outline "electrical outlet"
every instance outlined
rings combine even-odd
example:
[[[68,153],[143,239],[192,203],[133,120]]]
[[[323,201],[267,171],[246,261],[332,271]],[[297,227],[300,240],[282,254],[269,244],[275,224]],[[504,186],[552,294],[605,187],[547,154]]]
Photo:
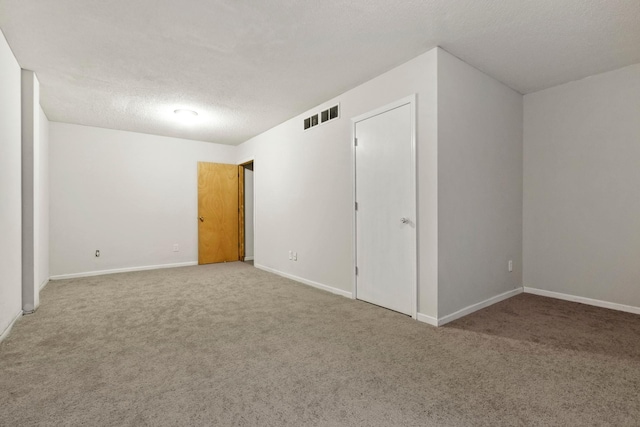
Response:
[[[100,257],[100,250],[96,250],[95,253],[95,257]]]
[[[291,260],[293,259],[293,252],[291,251],[290,250],[288,256],[290,261]]]
[[[513,271],[513,262],[514,261],[510,260],[508,262],[508,271],[511,272]]]
[[[297,261],[297,252],[293,252],[293,261]]]
[[[174,244],[173,247],[173,252],[179,252],[179,244]]]

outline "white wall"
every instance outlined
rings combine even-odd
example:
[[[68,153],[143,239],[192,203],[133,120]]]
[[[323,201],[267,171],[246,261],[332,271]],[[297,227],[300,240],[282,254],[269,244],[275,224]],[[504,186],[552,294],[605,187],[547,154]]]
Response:
[[[39,295],[40,283],[36,277],[40,259],[36,260],[36,252],[39,256],[39,250],[37,246],[40,240],[39,232],[41,218],[36,217],[36,210],[41,211],[39,196],[40,188],[36,193],[36,187],[40,187],[38,167],[43,167],[39,151],[41,147],[40,137],[42,133],[40,126],[39,82],[34,72],[29,70],[21,70],[22,142],[22,308],[25,313],[33,312],[39,306]],[[38,157],[38,166],[36,166],[36,157]]]
[[[49,122],[43,110],[39,107],[38,109],[40,133],[35,147],[34,160],[34,228],[35,242],[34,261],[35,271],[34,275],[35,281],[35,285],[41,288],[48,282],[49,278],[49,175]]]
[[[529,287],[626,305],[640,307],[640,64],[530,94],[524,97],[524,284]]]
[[[223,145],[120,131],[50,122],[50,232],[51,244],[50,259],[51,275],[56,276],[116,269],[197,262],[197,161],[235,163],[235,147]],[[172,246],[177,243],[180,247],[180,252],[172,252]],[[98,259],[94,255],[97,249],[102,253]]]
[[[254,158],[258,177],[255,183],[256,199],[255,264],[349,293],[353,288],[353,247],[352,146],[352,118],[412,94],[416,92],[418,105],[418,176],[419,312],[434,317],[437,313],[437,214],[436,71],[437,49],[418,57],[256,137],[239,146],[238,159]],[[303,119],[310,113],[335,104],[340,101],[341,118],[319,126],[307,132],[303,132]],[[298,261],[290,261],[287,254],[290,250],[298,252]]]
[[[254,171],[245,168],[244,171],[245,174],[244,179],[245,187],[244,192],[245,226],[245,259],[250,260],[254,258]]]
[[[523,96],[443,50],[438,51],[438,269],[439,275],[438,314],[441,318],[469,306],[522,286],[522,150]],[[513,260],[513,273],[508,273],[508,260]]]
[[[4,37],[0,31],[0,194],[0,337],[4,333],[13,320],[21,313],[21,295],[22,291],[21,274],[21,116],[21,70]]]

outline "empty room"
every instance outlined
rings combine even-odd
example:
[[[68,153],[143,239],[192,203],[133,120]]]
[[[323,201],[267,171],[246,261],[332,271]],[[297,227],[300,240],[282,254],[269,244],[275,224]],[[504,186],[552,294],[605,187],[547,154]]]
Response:
[[[0,0],[0,426],[306,426],[529,426],[640,425],[640,4],[637,0],[496,1],[301,1]]]

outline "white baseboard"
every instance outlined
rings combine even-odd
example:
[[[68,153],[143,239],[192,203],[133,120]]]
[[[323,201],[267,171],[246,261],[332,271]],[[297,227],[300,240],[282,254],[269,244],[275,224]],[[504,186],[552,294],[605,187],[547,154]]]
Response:
[[[286,273],[261,265],[255,264],[255,267],[268,272],[302,283],[316,288],[349,298],[352,298],[352,293],[347,291],[346,291],[326,285],[299,277]]]
[[[433,326],[438,326],[438,319],[434,317],[426,315],[421,313],[417,313],[417,320],[421,322],[426,323]]]
[[[631,306],[594,299],[545,290],[529,287],[524,287],[524,292],[537,295],[575,302],[581,303],[594,306],[616,310],[626,312],[637,314],[640,314],[640,307]]]
[[[48,278],[46,279],[40,284],[39,291],[42,291],[46,286],[49,282],[51,280]]]
[[[523,292],[523,288],[519,287],[487,299],[478,303],[469,306],[448,315],[438,318],[437,326],[441,326],[445,324],[453,321],[479,310],[519,294]]]
[[[247,256],[243,259],[246,261],[250,261],[254,260],[254,257],[252,256]]]
[[[23,315],[27,315],[34,314],[37,310],[38,309],[40,304],[38,300],[38,304],[33,308],[29,310],[27,310],[24,306],[22,312]]]
[[[23,314],[22,310],[20,310],[14,317],[13,319],[5,329],[0,335],[0,342],[2,342],[9,334],[12,328],[17,321]]]
[[[197,261],[193,261],[191,262],[178,263],[170,264],[166,264],[147,266],[125,268],[96,271],[76,273],[51,276],[49,280],[57,280],[73,278],[87,277],[126,272],[130,272],[150,270],[180,267],[199,265]]]

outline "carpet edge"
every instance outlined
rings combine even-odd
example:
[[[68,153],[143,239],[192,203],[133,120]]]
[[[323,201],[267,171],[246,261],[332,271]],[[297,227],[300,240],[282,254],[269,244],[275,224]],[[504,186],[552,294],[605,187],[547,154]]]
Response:
[[[353,299],[353,293],[327,285],[317,282],[306,279],[293,275],[286,273],[280,271],[263,265],[255,264],[254,266],[259,269],[299,282],[306,285],[348,298]]]
[[[563,300],[568,301],[575,302],[598,307],[636,314],[640,314],[640,307],[631,306],[607,301],[572,295],[563,293],[525,286],[524,289],[524,293],[526,293]]]
[[[188,262],[145,266],[123,268],[104,270],[93,271],[58,275],[54,275],[49,278],[51,280],[60,280],[64,279],[97,276],[102,275],[119,273],[140,271],[180,267],[193,266],[198,265],[198,261],[192,261]]]

